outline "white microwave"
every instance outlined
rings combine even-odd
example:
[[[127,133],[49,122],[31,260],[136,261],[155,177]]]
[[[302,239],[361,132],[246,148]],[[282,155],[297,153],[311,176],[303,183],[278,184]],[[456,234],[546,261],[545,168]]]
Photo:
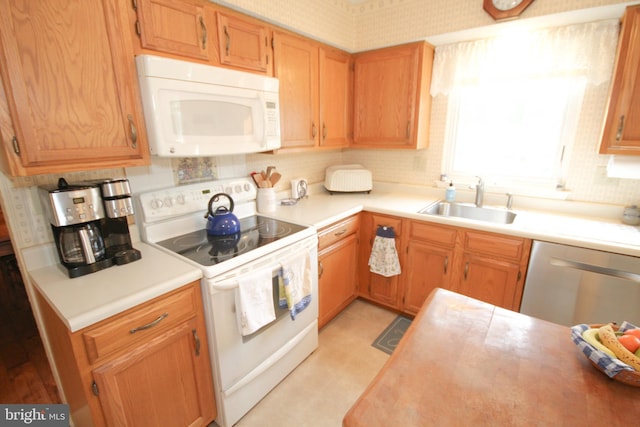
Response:
[[[162,157],[187,157],[210,156],[261,152],[277,149],[281,146],[279,103],[279,83],[278,79],[255,74],[150,55],[140,55],[135,58],[151,154]]]

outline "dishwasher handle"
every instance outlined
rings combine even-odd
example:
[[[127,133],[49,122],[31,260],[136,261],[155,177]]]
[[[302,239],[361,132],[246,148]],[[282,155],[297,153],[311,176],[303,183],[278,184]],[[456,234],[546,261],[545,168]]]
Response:
[[[561,259],[552,257],[550,260],[550,264],[556,266],[576,269],[595,273],[632,281],[633,282],[640,283],[640,274],[633,273],[627,271],[583,263],[575,261]]]

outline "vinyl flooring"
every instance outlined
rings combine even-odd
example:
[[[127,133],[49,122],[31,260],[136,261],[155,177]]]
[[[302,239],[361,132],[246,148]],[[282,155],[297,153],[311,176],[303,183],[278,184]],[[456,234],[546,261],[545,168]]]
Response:
[[[59,395],[51,371],[34,319],[14,256],[9,255],[0,258],[0,403],[31,404],[40,404],[61,403]]]
[[[388,354],[372,346],[373,341],[389,324],[397,314],[357,299],[319,332],[319,348],[313,353],[235,425],[239,427],[340,427],[346,413],[389,358]]]

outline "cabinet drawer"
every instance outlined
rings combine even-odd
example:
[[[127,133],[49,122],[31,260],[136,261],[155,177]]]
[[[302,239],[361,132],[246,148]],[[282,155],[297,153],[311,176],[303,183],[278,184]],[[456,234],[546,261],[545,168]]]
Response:
[[[95,327],[91,327],[82,334],[89,362],[93,364],[97,360],[118,350],[126,347],[134,343],[138,344],[142,341],[154,336],[166,329],[197,315],[199,292],[199,286],[191,285],[173,294],[161,297],[106,320]]]
[[[526,248],[527,239],[494,234],[466,231],[464,246],[466,251],[477,252],[487,255],[493,255],[520,261]]]
[[[453,247],[455,245],[457,234],[456,230],[445,226],[430,224],[419,222],[411,222],[410,235],[410,239],[440,244]]]
[[[357,232],[359,227],[359,216],[353,216],[321,230],[318,235],[319,241],[319,250],[327,247],[339,240],[349,235]]]

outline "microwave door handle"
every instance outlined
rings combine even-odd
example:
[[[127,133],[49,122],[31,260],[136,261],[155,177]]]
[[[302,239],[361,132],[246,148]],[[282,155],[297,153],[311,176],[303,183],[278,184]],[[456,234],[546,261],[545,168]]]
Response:
[[[555,266],[575,269],[599,274],[627,280],[640,283],[640,274],[638,274],[622,270],[582,263],[580,262],[555,258],[551,258],[550,264]]]

